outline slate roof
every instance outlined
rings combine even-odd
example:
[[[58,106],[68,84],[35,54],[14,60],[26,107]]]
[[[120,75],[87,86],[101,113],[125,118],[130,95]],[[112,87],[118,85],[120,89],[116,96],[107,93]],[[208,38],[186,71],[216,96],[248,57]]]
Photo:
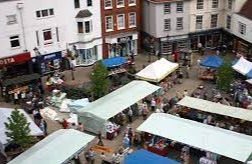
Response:
[[[80,10],[76,16],[75,18],[84,18],[92,16],[92,14],[89,10],[85,9],[87,10]]]
[[[252,20],[252,0],[247,0],[243,6],[238,14],[243,16],[251,20]]]

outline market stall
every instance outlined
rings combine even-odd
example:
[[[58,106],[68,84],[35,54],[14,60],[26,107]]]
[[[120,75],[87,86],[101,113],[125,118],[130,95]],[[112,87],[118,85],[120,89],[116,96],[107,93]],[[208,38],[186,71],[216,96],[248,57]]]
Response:
[[[168,158],[163,157],[150,152],[143,149],[141,149],[136,151],[126,156],[124,160],[124,164],[156,164],[179,164],[179,162],[172,160]]]
[[[146,132],[152,134],[173,140],[182,143],[186,144],[193,147],[221,155],[243,162],[246,162],[251,154],[252,150],[252,137],[242,134],[212,126],[181,118],[176,116],[171,115],[162,113],[156,113],[151,115],[148,119],[137,128],[138,131]]]
[[[115,57],[102,60],[103,65],[109,70],[109,75],[119,74],[122,73],[126,72],[126,69],[122,66],[127,62],[125,58],[123,57],[117,56],[119,57]]]
[[[123,111],[127,108],[131,106],[159,89],[161,88],[144,81],[139,81],[135,80],[122,87],[91,103],[87,105],[87,106],[76,111],[78,115],[79,122],[82,122],[85,127],[85,130],[98,134],[100,132],[102,132],[103,136],[107,136],[116,135],[118,132],[118,126],[114,124],[109,124],[109,119],[110,119]]]
[[[201,63],[200,61],[200,67],[201,65],[202,69],[200,69],[199,76],[200,79],[207,80],[214,80],[215,72],[216,74],[216,69],[220,67],[221,66],[223,62],[222,58],[218,57],[220,56],[214,55],[209,55],[202,59]]]
[[[66,163],[68,162],[82,151],[95,137],[76,130],[70,129],[61,129],[51,134],[44,139],[33,146],[8,163],[11,164],[35,164],[33,163],[40,164],[59,164]]]
[[[0,108],[0,142],[4,145],[8,144],[7,138],[8,139],[5,133],[6,131],[5,124],[3,123],[8,122],[8,117],[10,117],[11,113],[14,109],[8,108]],[[17,109],[23,114],[24,114],[24,115],[29,123],[30,123],[29,127],[31,131],[30,130],[30,135],[35,136],[42,136],[43,134],[43,133],[40,129],[33,121],[25,111],[21,109]]]
[[[252,121],[252,111],[247,109],[230,106],[205,100],[187,96],[178,102],[177,103],[177,104],[182,106],[191,108],[206,112],[227,116],[235,118],[242,119],[240,120]]]
[[[152,63],[139,72],[135,75],[137,79],[140,79],[152,82],[157,82],[157,83],[164,79],[167,76],[173,72],[177,69],[178,69],[179,65],[178,63],[174,63],[167,60],[163,58],[161,59],[156,61]]]
[[[241,58],[237,61],[236,62],[232,67],[232,68],[243,75],[249,77],[247,78],[252,78],[252,63],[245,59],[246,58],[240,57]]]

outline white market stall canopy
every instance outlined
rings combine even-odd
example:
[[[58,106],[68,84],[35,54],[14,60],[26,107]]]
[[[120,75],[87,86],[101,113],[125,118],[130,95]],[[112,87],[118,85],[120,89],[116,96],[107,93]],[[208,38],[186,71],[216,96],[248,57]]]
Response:
[[[95,137],[79,131],[71,129],[61,129],[51,134],[41,141],[39,142],[23,153],[8,163],[11,164],[60,164],[68,162],[71,159],[77,154],[81,152],[86,145],[92,141]]]
[[[252,111],[250,110],[236,107],[224,105],[222,104],[209,101],[201,99],[190,97],[187,96],[178,102],[176,103],[179,105],[195,109],[211,113],[227,116],[244,120],[248,121],[252,121]]]
[[[222,155],[239,161],[244,162],[248,159],[252,152],[252,137],[247,135],[242,134],[224,129],[208,125],[185,119],[167,114],[161,113],[156,113],[151,115],[148,119],[137,128],[138,131],[148,132],[149,133],[173,140],[201,149]]]
[[[252,63],[242,57],[240,57],[240,58],[232,67],[232,68],[243,75],[248,75],[248,74],[252,69]]]
[[[136,78],[152,82],[159,82],[171,73],[175,71],[179,66],[179,64],[178,63],[174,63],[167,60],[163,58],[160,58],[162,59],[156,61],[152,63],[136,74]]]
[[[146,97],[159,89],[160,89],[160,87],[149,83],[145,81],[134,80],[126,85],[114,91],[95,101],[90,103],[85,107],[78,110],[77,111],[79,121],[83,122],[85,129],[94,133],[98,133],[101,129],[101,128],[108,119],[114,116],[119,113]]]
[[[248,82],[250,84],[252,84],[252,79],[249,79],[245,81]]]
[[[3,123],[8,122],[8,117],[12,116],[11,115],[11,112],[15,109],[9,108],[0,108],[0,142],[4,145],[8,143],[6,134],[5,133],[6,131],[5,124]],[[30,123],[29,127],[31,131],[30,130],[30,135],[33,136],[39,136],[43,135],[43,133],[40,129],[33,121],[26,112],[22,109],[17,109],[21,112],[19,113],[23,113],[26,118],[28,123]]]

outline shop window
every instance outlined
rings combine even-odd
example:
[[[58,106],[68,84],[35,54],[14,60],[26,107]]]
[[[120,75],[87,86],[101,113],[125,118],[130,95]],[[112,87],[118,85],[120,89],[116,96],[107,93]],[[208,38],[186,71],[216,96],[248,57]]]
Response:
[[[36,11],[36,16],[37,18],[41,18],[51,16],[55,15],[54,14],[54,9],[43,9],[45,10],[40,10]]]
[[[125,28],[125,15],[123,14],[119,14],[121,15],[117,15],[117,29],[120,29],[118,30],[123,29]]]
[[[92,6],[92,0],[87,0],[87,6]]]
[[[179,30],[183,29],[183,17],[179,17],[177,18],[176,29]]]
[[[170,14],[171,12],[171,4],[169,3],[164,3],[164,14]]]
[[[164,31],[168,31],[171,30],[171,20],[169,19],[164,19]]]
[[[216,28],[218,23],[218,14],[215,14],[211,15],[211,28]]]
[[[124,0],[117,0],[117,7],[124,7]]]
[[[136,5],[136,0],[129,0],[128,3],[129,1],[129,6],[133,6]]]
[[[74,0],[74,7],[76,8],[80,8],[80,0]]]
[[[183,2],[177,2],[177,8],[176,9],[177,13],[182,13],[183,11]]]
[[[15,36],[11,36],[10,38],[10,42],[11,48],[16,48],[20,47],[20,45],[19,36],[17,35]]]
[[[204,0],[197,0],[196,9],[203,9],[204,7]]]
[[[196,16],[196,29],[202,29],[203,17],[201,14],[200,16]]]
[[[131,12],[130,14],[129,12],[129,28],[136,27],[136,13],[135,12]]]
[[[246,35],[246,24],[239,22],[239,29],[238,29],[240,34],[245,35]]]
[[[47,30],[43,30],[44,46],[45,45],[52,44],[53,43],[52,38],[52,33],[51,29],[45,29]]]
[[[104,0],[104,5],[105,9],[111,9],[112,7],[112,0]]]
[[[105,23],[106,27],[105,25],[106,29],[106,32],[113,31],[113,17],[111,16],[106,16],[105,19]]]
[[[17,22],[17,18],[15,14],[13,15],[8,15],[6,16],[7,20],[7,25],[16,24]]]

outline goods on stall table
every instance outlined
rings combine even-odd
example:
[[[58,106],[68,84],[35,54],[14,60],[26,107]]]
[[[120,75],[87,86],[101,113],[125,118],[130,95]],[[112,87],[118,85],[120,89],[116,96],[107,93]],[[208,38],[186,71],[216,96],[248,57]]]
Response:
[[[115,124],[111,122],[109,122],[105,124],[105,130],[107,135],[107,139],[112,139],[118,135],[119,130],[120,126]]]

